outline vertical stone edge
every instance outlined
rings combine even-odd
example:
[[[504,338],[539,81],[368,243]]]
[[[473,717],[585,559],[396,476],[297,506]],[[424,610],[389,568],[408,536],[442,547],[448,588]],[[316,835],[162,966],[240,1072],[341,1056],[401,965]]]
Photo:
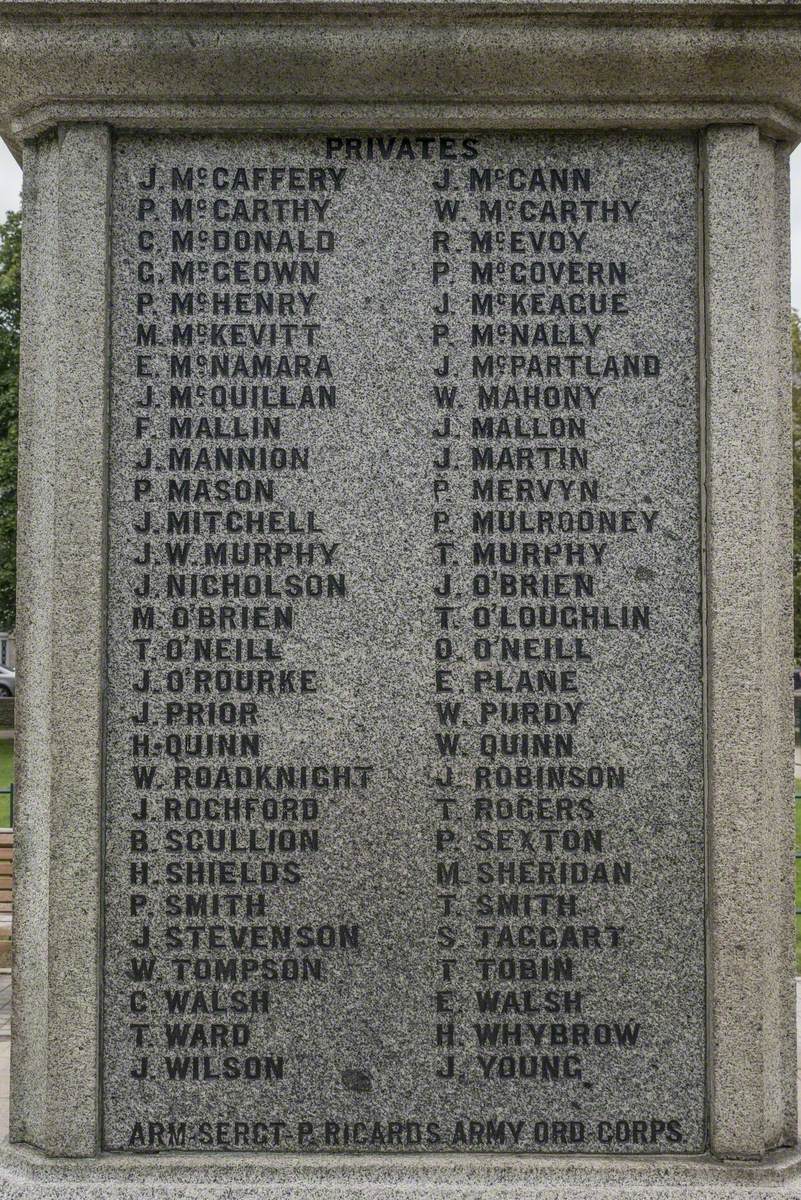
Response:
[[[794,905],[791,883],[790,642],[789,568],[790,436],[788,333],[781,328],[787,315],[787,173],[782,148],[760,137],[757,127],[715,127],[702,134],[702,174],[704,190],[704,329],[706,393],[705,434],[708,758],[708,919],[710,1138],[712,1152],[724,1158],[759,1158],[769,1149],[795,1142],[794,973],[790,951]]]
[[[30,1142],[50,1155],[95,1155],[99,1145],[99,1062],[100,1006],[103,680],[105,673],[105,564],[109,260],[110,136],[106,126],[60,127],[57,137],[26,150],[25,220],[22,378],[19,611],[21,618],[19,730],[20,734],[19,837],[15,908],[15,998],[11,1117],[11,1140]]]
[[[790,309],[790,211],[789,146],[765,138],[761,141],[766,288],[765,380],[768,401],[766,479],[769,490],[763,510],[763,534],[767,554],[768,636],[765,644],[766,672],[772,686],[771,743],[769,747],[769,802],[773,817],[770,823],[766,875],[774,901],[771,909],[776,990],[766,1000],[770,1034],[767,1106],[768,1135],[771,1145],[792,1145],[797,1141],[797,1115],[795,999],[795,841],[792,674],[793,660],[793,593],[792,589],[793,517]]]
[[[44,399],[48,392],[45,351],[55,319],[53,259],[48,250],[55,236],[55,186],[58,152],[55,137],[24,144],[22,300],[18,440],[17,655],[19,681],[15,702],[15,778],[16,782],[13,971],[14,982],[11,1057],[10,1140],[40,1142],[46,1110],[47,970],[48,931],[47,902],[49,863],[47,839],[40,833],[49,826],[50,757],[40,751],[49,745],[50,646],[50,610],[52,605],[53,523],[53,412]]]

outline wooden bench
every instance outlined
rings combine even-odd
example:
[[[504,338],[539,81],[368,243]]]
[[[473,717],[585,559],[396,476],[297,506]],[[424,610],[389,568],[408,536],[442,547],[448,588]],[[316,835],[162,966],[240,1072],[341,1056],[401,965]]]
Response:
[[[0,968],[11,967],[13,867],[14,847],[14,836],[13,829],[0,829]]]

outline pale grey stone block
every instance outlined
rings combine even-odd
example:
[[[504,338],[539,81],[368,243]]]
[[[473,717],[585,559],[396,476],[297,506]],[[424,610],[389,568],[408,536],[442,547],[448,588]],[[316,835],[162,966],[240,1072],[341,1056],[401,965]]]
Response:
[[[14,972],[11,1136],[62,1154],[92,1154],[97,1144],[97,1074],[101,739],[105,561],[104,550],[106,452],[108,131],[103,127],[66,128],[32,148],[26,159],[24,292],[20,440],[19,607],[30,619],[20,621],[17,769]]]
[[[789,140],[799,137],[801,30],[773,0],[691,0],[686,5],[614,0],[499,0],[420,0],[410,4],[381,0],[375,6],[352,0],[212,0],[202,5],[184,0],[50,0],[4,0],[0,7],[0,131],[15,147],[59,120],[111,121],[123,128],[244,131],[423,128],[702,128],[709,124],[757,122],[764,131]],[[686,21],[665,18],[668,12],[685,15]]]
[[[0,1147],[0,1178],[3,1200],[286,1200],[363,1200],[366,1196],[378,1200],[485,1200],[489,1195],[496,1200],[663,1200],[798,1200],[801,1195],[801,1166],[797,1155],[785,1152],[772,1155],[762,1164],[725,1163],[689,1158],[610,1159],[597,1156],[584,1156],[568,1161],[551,1156],[450,1155],[385,1157],[277,1156],[262,1157],[246,1154],[214,1156],[174,1155],[135,1158],[127,1155],[107,1155],[95,1160],[52,1160],[26,1147]]]
[[[793,883],[789,875],[793,852],[791,654],[792,599],[788,588],[790,555],[790,435],[788,411],[786,153],[752,127],[709,130],[703,154],[705,264],[707,648],[709,791],[709,897],[711,1120],[712,1145],[718,1154],[758,1158],[770,1146],[794,1141],[796,1134],[793,963]]]

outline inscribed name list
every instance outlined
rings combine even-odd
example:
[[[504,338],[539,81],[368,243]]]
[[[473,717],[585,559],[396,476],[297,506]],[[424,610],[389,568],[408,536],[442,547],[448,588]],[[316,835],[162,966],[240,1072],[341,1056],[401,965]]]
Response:
[[[103,1097],[105,1147],[114,1150],[682,1152],[704,1149],[703,847],[697,310],[696,147],[691,136],[476,134],[234,138],[120,136],[115,144],[113,182]]]

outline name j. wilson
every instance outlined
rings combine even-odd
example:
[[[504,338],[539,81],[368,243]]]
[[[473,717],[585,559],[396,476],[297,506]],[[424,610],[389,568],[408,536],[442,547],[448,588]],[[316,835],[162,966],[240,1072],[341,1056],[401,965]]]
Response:
[[[254,1082],[280,1082],[284,1077],[285,1061],[283,1055],[226,1055],[220,1058],[214,1054],[166,1056],[164,1062],[168,1078],[209,1082],[220,1079],[241,1079]],[[167,1049],[196,1048],[243,1049],[249,1045],[251,1031],[247,1024],[218,1024],[166,1023],[165,1030]]]
[[[271,1055],[240,1058],[233,1056],[226,1056],[221,1059],[208,1055],[201,1056],[179,1056],[165,1057],[164,1062],[168,1079],[185,1081],[190,1080],[197,1082],[213,1082],[221,1079],[230,1080],[240,1079],[252,1082],[264,1082],[278,1083],[284,1079],[284,1058],[280,1056],[275,1057]]]

